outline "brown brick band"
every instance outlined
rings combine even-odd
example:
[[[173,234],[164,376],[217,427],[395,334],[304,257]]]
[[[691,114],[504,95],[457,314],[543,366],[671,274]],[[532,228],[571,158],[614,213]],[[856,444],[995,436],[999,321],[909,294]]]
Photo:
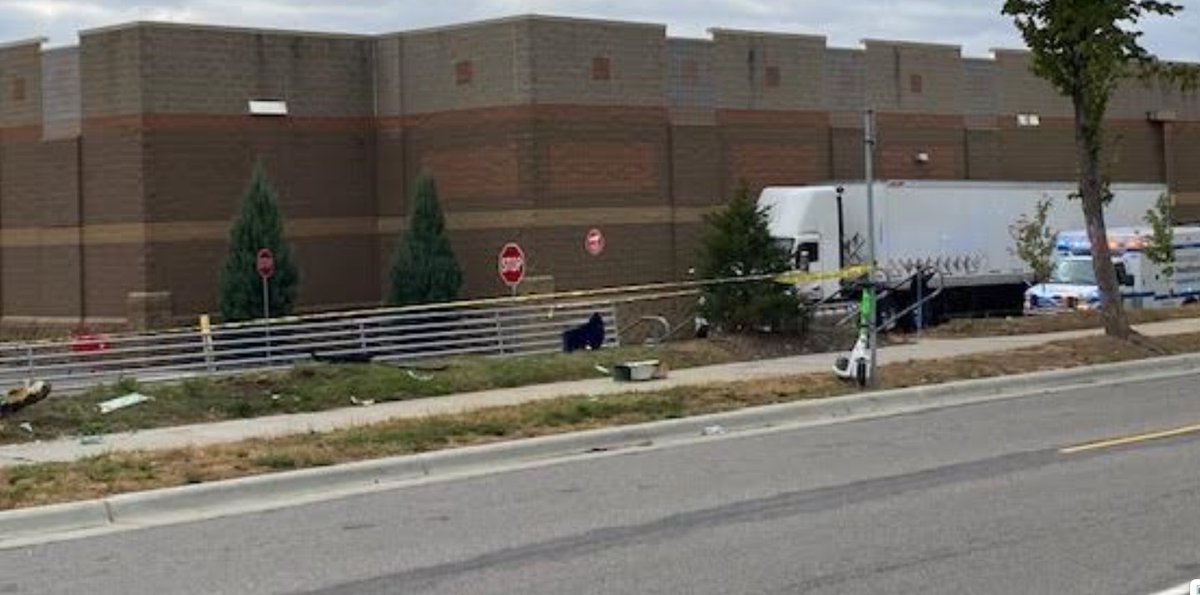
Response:
[[[0,248],[59,247],[63,246],[138,245],[149,243],[181,243],[205,241],[223,241],[227,236],[230,223],[226,221],[196,221],[192,222],[175,222],[85,225],[81,227],[39,228],[8,228],[0,238]],[[615,208],[484,211],[447,214],[447,227],[453,231],[486,230],[502,230],[514,228],[551,228],[594,224],[599,221],[609,225],[626,225],[692,223],[701,221],[704,215],[714,211],[718,207],[613,207]],[[407,227],[406,217],[321,218],[290,220],[286,223],[286,235],[294,239],[346,236],[370,236],[402,233]]]

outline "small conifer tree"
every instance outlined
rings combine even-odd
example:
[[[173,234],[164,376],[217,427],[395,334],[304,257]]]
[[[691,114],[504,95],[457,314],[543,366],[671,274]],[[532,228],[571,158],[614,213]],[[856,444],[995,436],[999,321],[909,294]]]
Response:
[[[409,229],[401,239],[394,256],[391,271],[391,283],[390,302],[396,305],[411,305],[452,301],[458,298],[462,283],[462,272],[451,246],[445,226],[444,215],[438,200],[435,180],[427,174],[423,173],[417,177],[414,203],[409,218]]]
[[[270,313],[272,317],[290,315],[295,305],[299,275],[288,244],[284,236],[282,219],[277,206],[277,194],[269,182],[264,165],[260,162],[255,165],[244,199],[240,216],[232,225],[229,236],[229,250],[220,279],[219,307],[224,321],[241,321],[261,318],[264,312],[262,287],[256,264],[258,251],[264,248],[271,250],[274,261],[274,273],[268,281]]]

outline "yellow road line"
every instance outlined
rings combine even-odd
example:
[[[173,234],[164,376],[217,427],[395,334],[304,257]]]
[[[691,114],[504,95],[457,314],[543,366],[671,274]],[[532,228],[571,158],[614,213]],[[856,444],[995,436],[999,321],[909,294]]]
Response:
[[[1175,429],[1132,436],[1105,440],[1061,449],[1060,454],[1069,455],[1105,449],[1166,439],[1191,434],[1200,433],[1200,425],[1194,425]]]

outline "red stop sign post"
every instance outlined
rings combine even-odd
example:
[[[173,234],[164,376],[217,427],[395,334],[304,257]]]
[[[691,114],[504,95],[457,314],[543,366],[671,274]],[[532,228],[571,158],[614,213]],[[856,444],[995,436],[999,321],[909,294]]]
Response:
[[[600,229],[592,228],[586,235],[584,245],[587,252],[593,256],[599,256],[604,250],[606,246],[606,240]]]
[[[263,317],[266,342],[266,358],[269,363],[271,356],[269,294],[268,281],[274,274],[274,261],[272,251],[266,248],[262,248],[257,252],[256,259],[256,270],[261,280],[263,299]]]
[[[524,252],[518,244],[509,242],[502,247],[498,256],[498,272],[501,280],[512,290],[514,295],[519,284],[523,281],[526,271],[526,260]]]

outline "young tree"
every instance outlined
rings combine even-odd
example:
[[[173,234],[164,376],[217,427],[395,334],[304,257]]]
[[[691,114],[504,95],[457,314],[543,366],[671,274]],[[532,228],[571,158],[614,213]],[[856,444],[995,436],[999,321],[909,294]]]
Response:
[[[1037,203],[1032,214],[1024,214],[1008,229],[1015,245],[1011,252],[1023,261],[1033,272],[1034,283],[1043,283],[1050,277],[1056,232],[1047,224],[1048,212],[1052,206],[1052,199],[1047,198]]]
[[[445,227],[445,219],[438,200],[435,181],[429,174],[422,173],[417,177],[415,199],[410,215],[410,226],[397,248],[392,263],[390,301],[397,305],[410,305],[451,301],[457,298],[462,284],[462,272],[452,249]]]
[[[284,237],[282,220],[277,207],[276,193],[269,181],[263,163],[255,164],[243,202],[241,214],[230,229],[228,254],[220,279],[219,307],[224,321],[241,321],[261,318],[264,312],[262,287],[256,266],[258,250],[265,248],[271,250],[274,260],[274,274],[268,281],[270,313],[272,317],[289,315],[294,308],[299,278],[297,268],[292,258],[289,245]]]
[[[1108,336],[1129,339],[1133,335],[1121,300],[1116,272],[1111,258],[1103,212],[1104,204],[1112,198],[1101,170],[1101,156],[1104,145],[1103,121],[1112,94],[1119,84],[1133,76],[1168,80],[1193,87],[1198,77],[1194,68],[1160,62],[1140,44],[1142,33],[1135,28],[1143,17],[1156,15],[1171,16],[1183,9],[1180,5],[1153,0],[1006,0],[1001,13],[1011,17],[1032,52],[1034,72],[1071,100],[1074,108],[1075,133],[1079,162],[1079,195],[1092,248],[1094,268],[1102,298],[1102,315]]]
[[[1154,209],[1148,210],[1144,217],[1144,221],[1150,226],[1151,235],[1144,249],[1144,255],[1150,261],[1163,267],[1163,273],[1169,279],[1175,274],[1174,231],[1172,224],[1172,201],[1169,194],[1164,193],[1158,200]]]
[[[724,210],[706,217],[707,231],[702,243],[699,271],[702,279],[710,280],[760,276],[786,272],[791,268],[789,251],[770,237],[768,229],[768,213],[759,207],[744,185]],[[803,305],[791,287],[767,280],[727,283],[707,286],[700,312],[710,322],[731,331],[740,332],[767,327],[776,329],[794,326],[804,320]]]

